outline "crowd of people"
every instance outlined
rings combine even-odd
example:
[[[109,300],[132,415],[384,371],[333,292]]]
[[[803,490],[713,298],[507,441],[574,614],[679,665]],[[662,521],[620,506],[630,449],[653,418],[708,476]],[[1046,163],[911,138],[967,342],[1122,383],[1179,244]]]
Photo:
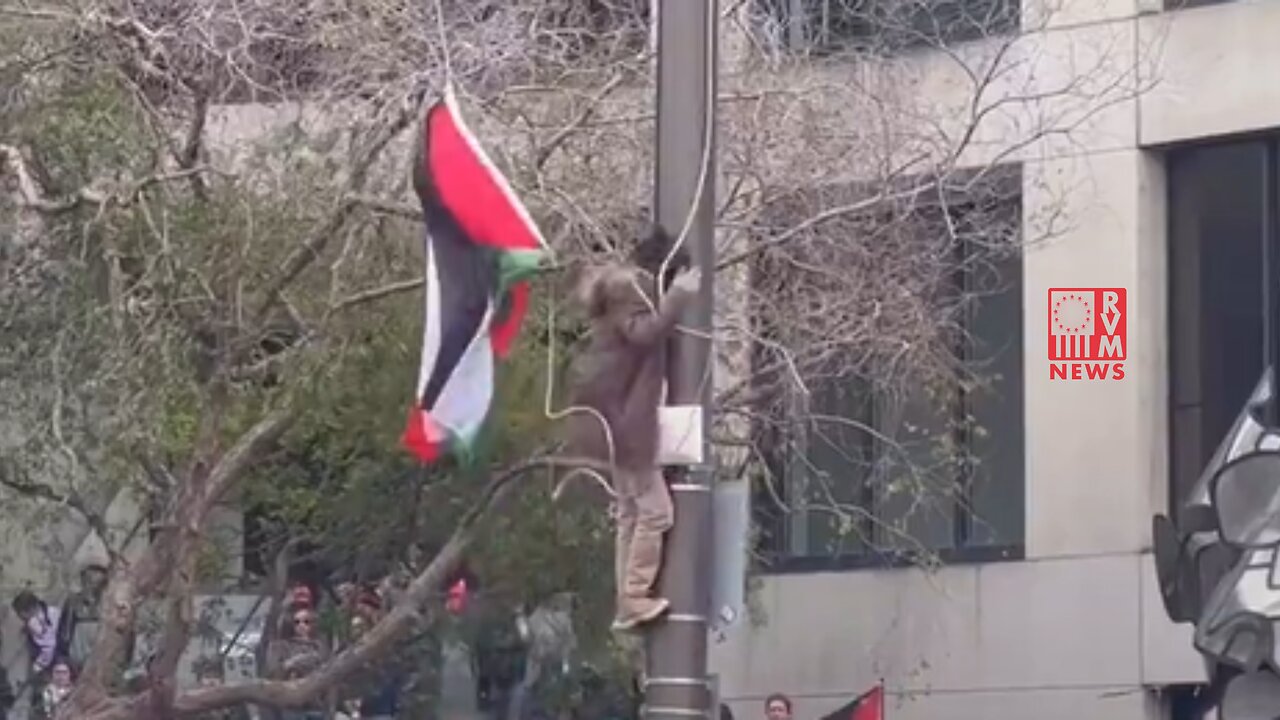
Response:
[[[289,592],[282,620],[269,647],[265,670],[267,677],[290,680],[303,677],[315,670],[333,654],[358,641],[389,610],[390,596],[386,584],[360,584],[347,582],[338,586],[335,597],[326,602],[317,602],[316,591],[305,585],[297,585]],[[331,717],[347,720],[390,720],[399,714],[400,696],[405,679],[404,668],[393,658],[375,672],[371,671],[336,689],[327,697],[317,698],[310,706],[285,712],[282,720],[320,720]]]
[[[88,562],[81,568],[79,586],[60,603],[49,602],[27,589],[12,598],[11,607],[21,626],[29,663],[25,681],[14,684],[0,666],[0,720],[4,719],[23,697],[28,697],[32,720],[50,719],[69,695],[92,650],[101,620],[99,607],[109,574],[104,562]],[[276,679],[294,679],[306,675],[346,645],[354,642],[387,611],[386,592],[377,586],[348,584],[339,585],[337,602],[316,603],[316,593],[304,584],[293,587],[285,600],[280,626],[270,635],[263,674]],[[397,716],[399,679],[394,673],[361,678],[344,689],[346,696],[320,699],[312,706],[282,713],[281,720],[317,720],[332,717],[354,720],[389,720]],[[222,684],[226,680],[223,656],[199,658],[191,670],[201,685]],[[247,720],[250,716],[244,708],[217,714],[212,720]],[[121,678],[125,683],[136,682],[140,669],[122,667]],[[320,628],[320,615],[323,611],[343,625]],[[134,658],[131,640],[125,657]]]
[[[22,634],[27,645],[30,664],[26,681],[16,688],[0,667],[0,718],[5,717],[25,692],[29,696],[33,719],[51,718],[57,708],[70,694],[77,674],[89,657],[101,619],[99,610],[108,575],[105,562],[89,560],[80,568],[79,587],[60,603],[50,604],[28,589],[18,593],[11,602],[12,609],[22,625]]]
[[[303,707],[282,710],[235,707],[210,714],[206,720],[388,720],[400,717],[431,718],[448,694],[468,686],[475,699],[466,703],[485,716],[495,718],[630,718],[638,701],[637,687],[618,688],[610,673],[570,661],[576,654],[572,593],[561,593],[525,614],[477,593],[478,579],[465,568],[445,582],[441,600],[447,621],[400,640],[389,656],[329,689]],[[99,608],[109,575],[105,563],[89,562],[81,568],[78,587],[61,602],[47,601],[28,589],[11,599],[12,612],[21,622],[29,666],[25,681],[11,684],[0,667],[0,720],[25,697],[33,720],[49,719],[70,695],[94,645],[100,622]],[[258,653],[258,676],[289,681],[305,676],[360,639],[391,611],[398,599],[397,583],[388,578],[376,582],[310,583],[297,581],[278,603]],[[224,684],[237,662],[220,641],[218,653],[196,658],[188,675],[203,686]],[[445,645],[465,647],[472,679],[459,685],[445,676]],[[135,653],[131,639],[120,676],[127,687],[146,680],[146,652]],[[582,710],[567,714],[551,708],[568,705]]]

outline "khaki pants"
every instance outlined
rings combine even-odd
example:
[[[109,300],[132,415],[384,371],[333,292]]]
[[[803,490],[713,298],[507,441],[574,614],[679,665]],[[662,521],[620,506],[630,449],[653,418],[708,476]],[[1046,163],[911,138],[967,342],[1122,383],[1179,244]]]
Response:
[[[629,599],[648,597],[655,583],[662,562],[663,535],[673,525],[674,513],[671,495],[659,468],[640,472],[618,469],[616,473],[617,515],[615,570],[619,610],[623,610]]]

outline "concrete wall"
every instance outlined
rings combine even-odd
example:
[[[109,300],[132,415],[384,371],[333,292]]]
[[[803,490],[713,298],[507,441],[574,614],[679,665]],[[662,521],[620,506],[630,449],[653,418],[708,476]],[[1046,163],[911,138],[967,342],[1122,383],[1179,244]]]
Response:
[[[859,571],[764,577],[758,597],[763,623],[735,628],[712,652],[722,694],[740,717],[757,717],[763,697],[776,689],[797,698],[797,717],[812,717],[837,707],[883,678],[891,692],[889,716],[897,720],[939,718],[979,720],[1157,718],[1165,713],[1151,687],[1203,679],[1203,667],[1190,645],[1190,627],[1169,624],[1162,608],[1149,551],[1150,515],[1166,507],[1167,457],[1166,246],[1164,168],[1158,145],[1280,126],[1280,91],[1259,71],[1280,62],[1273,29],[1280,25],[1280,4],[1244,1],[1171,13],[1154,13],[1145,0],[1062,0],[1048,21],[1029,8],[1027,25],[1041,28],[1023,51],[1043,69],[1005,88],[1032,88],[1076,73],[1101,46],[1132,69],[1137,96],[1119,99],[1083,120],[1068,143],[1049,137],[1022,152],[1028,237],[1047,216],[1062,226],[1025,253],[1026,561],[947,567],[932,573],[916,569]],[[1047,288],[1058,286],[1121,286],[1129,289],[1129,355],[1125,380],[1102,383],[1049,381],[1045,352]],[[1020,109],[998,118],[985,134],[996,143],[1018,125]],[[949,80],[928,81],[930,91],[946,95]]]

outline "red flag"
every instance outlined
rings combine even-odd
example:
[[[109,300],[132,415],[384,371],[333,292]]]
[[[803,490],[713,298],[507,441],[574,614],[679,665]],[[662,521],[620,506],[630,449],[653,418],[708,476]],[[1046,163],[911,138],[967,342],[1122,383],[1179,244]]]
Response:
[[[848,720],[884,720],[885,716],[884,707],[885,701],[883,684],[879,684],[859,698]]]
[[[885,694],[882,680],[876,686],[837,709],[823,716],[820,720],[885,720]]]

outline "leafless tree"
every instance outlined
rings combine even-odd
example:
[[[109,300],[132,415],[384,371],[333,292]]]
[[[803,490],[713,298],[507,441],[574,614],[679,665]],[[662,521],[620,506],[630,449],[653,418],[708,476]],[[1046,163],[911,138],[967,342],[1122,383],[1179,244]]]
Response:
[[[498,470],[442,549],[409,583],[401,603],[360,642],[303,679],[190,690],[174,686],[177,663],[193,632],[196,569],[214,509],[275,447],[330,372],[419,284],[418,209],[408,199],[403,169],[410,130],[448,79],[459,88],[476,127],[564,257],[616,251],[649,198],[653,125],[650,6],[642,0],[373,0],[10,0],[0,11],[0,216],[6,238],[0,248],[0,384],[7,423],[0,482],[17,497],[51,505],[113,538],[103,509],[125,488],[155,506],[154,539],[134,554],[116,545],[102,633],[62,718],[182,717],[240,702],[297,707],[380,657],[430,613],[427,602],[469,545],[485,512],[528,470],[564,462],[542,454]],[[963,352],[966,308],[1000,287],[997,262],[1061,228],[1051,202],[1029,216],[1010,205],[1026,180],[1009,170],[1019,161],[1070,143],[1142,89],[1130,43],[1098,36],[1058,54],[1002,2],[819,2],[803,20],[785,12],[791,2],[723,2],[720,120],[717,438],[727,473],[768,466],[758,458],[809,433],[853,422],[813,407],[814,393],[834,382],[859,380],[879,397],[906,397],[911,389],[983,381]],[[161,602],[165,620],[145,688],[121,692],[112,682],[142,604]],[[830,512],[848,518],[863,509],[828,492]],[[981,283],[954,284],[959,271],[978,274]]]

